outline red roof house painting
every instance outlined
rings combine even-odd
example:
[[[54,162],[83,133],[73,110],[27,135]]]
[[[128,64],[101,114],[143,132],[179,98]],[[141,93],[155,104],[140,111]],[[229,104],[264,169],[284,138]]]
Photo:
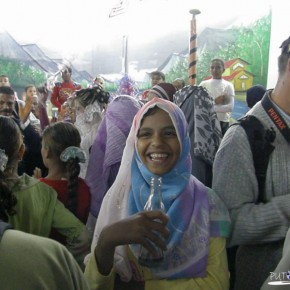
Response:
[[[247,66],[250,65],[249,63],[244,60],[240,58],[236,58],[225,62],[225,70],[223,74],[223,78],[228,81],[232,83],[234,85],[235,91],[245,91],[253,85],[253,80],[254,76],[251,72],[247,71]],[[205,80],[211,78],[211,76],[208,76],[204,78]]]

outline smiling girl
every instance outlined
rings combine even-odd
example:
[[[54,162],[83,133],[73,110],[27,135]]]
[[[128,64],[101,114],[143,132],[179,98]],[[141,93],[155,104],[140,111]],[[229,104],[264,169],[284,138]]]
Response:
[[[119,172],[114,183],[107,193],[103,201],[95,230],[91,254],[87,263],[85,274],[90,284],[91,289],[114,289],[122,286],[126,289],[228,289],[229,282],[225,246],[229,228],[229,217],[226,208],[212,190],[206,187],[191,174],[190,140],[188,134],[186,121],[183,112],[172,102],[158,98],[154,98],[143,106],[136,115],[124,150],[123,157]],[[162,189],[165,212],[157,211],[143,211],[144,206],[149,195],[150,182],[151,176],[162,176]],[[157,266],[153,268],[141,266],[138,261],[141,245],[154,255],[156,246],[164,251],[164,260]]]

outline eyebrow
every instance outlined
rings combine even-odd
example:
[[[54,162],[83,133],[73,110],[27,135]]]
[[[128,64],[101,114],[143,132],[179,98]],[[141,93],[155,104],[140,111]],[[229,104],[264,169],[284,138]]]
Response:
[[[141,127],[140,126],[139,131],[144,130],[152,130],[155,128],[149,127]],[[170,129],[174,129],[176,131],[175,127],[173,126],[175,125],[171,125],[169,126],[163,127],[162,130]]]

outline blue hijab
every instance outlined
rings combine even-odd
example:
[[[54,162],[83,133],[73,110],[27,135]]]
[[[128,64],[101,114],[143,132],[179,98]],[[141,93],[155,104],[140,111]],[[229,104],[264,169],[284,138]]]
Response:
[[[187,129],[187,123],[183,113],[179,107],[169,101],[158,98],[154,98],[142,107],[134,118],[135,134],[135,148],[131,168],[131,189],[128,200],[128,215],[132,215],[143,210],[145,204],[149,196],[150,182],[152,174],[142,162],[140,157],[136,149],[137,138],[137,134],[144,116],[148,110],[156,106],[168,113],[176,130],[180,145],[181,150],[180,157],[174,167],[168,172],[162,176],[162,191],[166,214],[169,216],[168,228],[170,232],[170,236],[167,242],[167,250],[164,254],[164,261],[160,266],[152,270],[157,277],[170,279],[183,278],[201,277],[205,276],[210,237],[227,237],[229,232],[229,215],[224,205],[214,193],[195,178],[191,173],[190,141]],[[132,244],[131,249],[137,259],[139,252],[139,246]]]

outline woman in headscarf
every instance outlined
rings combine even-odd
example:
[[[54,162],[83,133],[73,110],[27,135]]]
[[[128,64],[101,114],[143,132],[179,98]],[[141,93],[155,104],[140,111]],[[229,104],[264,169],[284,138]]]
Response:
[[[115,98],[109,104],[104,115],[103,119],[100,124],[93,144],[91,148],[86,177],[86,182],[90,189],[92,199],[90,213],[87,225],[88,229],[93,232],[103,198],[108,190],[115,180],[120,166],[124,147],[135,115],[141,107],[141,103],[132,97],[127,95],[122,95]]]
[[[206,186],[211,187],[212,181],[212,167],[214,159],[222,138],[221,128],[214,107],[213,99],[203,87],[188,85],[177,91],[174,95],[173,100],[182,110],[188,123],[188,129],[191,142],[191,147],[190,151],[192,160],[192,169],[191,173]]]
[[[91,254],[87,261],[85,273],[90,285],[91,289],[114,289],[123,286],[128,289],[227,289],[229,285],[229,279],[225,247],[230,223],[228,213],[224,205],[215,193],[196,179],[191,173],[190,140],[188,134],[186,121],[183,112],[174,103],[158,98],[154,98],[143,106],[135,116],[125,147],[119,172],[114,183],[107,193],[103,201],[94,234]],[[143,211],[144,206],[149,195],[149,183],[152,176],[162,177],[162,188],[164,211]],[[159,265],[153,268],[148,268],[140,265],[138,261],[140,246],[144,247],[154,256],[156,246],[164,251],[164,259]]]
[[[173,101],[173,97],[177,90],[175,86],[170,83],[163,82],[165,83],[160,83],[152,87],[149,91],[146,98],[148,101],[155,97],[157,97],[168,100]]]

